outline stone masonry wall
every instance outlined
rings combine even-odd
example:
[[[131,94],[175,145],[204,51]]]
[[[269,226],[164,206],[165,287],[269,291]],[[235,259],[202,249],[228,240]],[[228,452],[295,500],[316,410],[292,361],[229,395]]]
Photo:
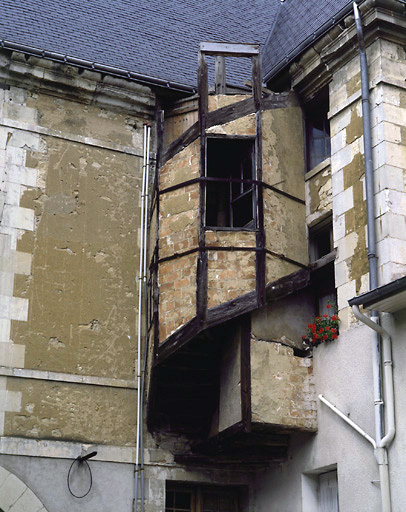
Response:
[[[160,292],[159,301],[159,338],[162,342],[178,328],[194,318],[196,314],[196,280],[197,258],[196,254],[186,255],[173,260],[161,263],[159,267],[159,288]]]
[[[406,235],[404,214],[406,201],[405,171],[406,153],[406,91],[404,81],[399,80],[402,68],[406,69],[405,49],[387,41],[377,40],[367,50],[370,75],[374,178],[375,188],[375,208],[379,286],[406,274]],[[334,243],[338,250],[336,262],[336,282],[342,329],[354,321],[346,300],[369,289],[368,276],[364,163],[362,129],[362,117],[360,93],[360,72],[359,57],[354,57],[346,67],[336,72],[330,85],[330,117],[332,152],[331,159],[334,227]]]
[[[196,276],[197,260],[196,253],[167,261],[159,264],[158,276],[159,292],[159,317],[160,321],[159,340],[163,341],[178,328],[193,318],[196,314]],[[159,212],[159,258],[166,258],[198,247],[199,184],[192,184],[160,195]],[[199,176],[199,142],[195,141],[168,161],[160,170],[160,190],[185,182]]]
[[[222,251],[208,250],[208,307],[210,308],[232,300],[249,292],[255,290],[256,282],[256,255],[255,251],[239,251],[238,249],[231,251]],[[206,231],[206,246],[212,246],[237,247],[255,248],[255,233],[243,231],[239,232],[213,231]]]

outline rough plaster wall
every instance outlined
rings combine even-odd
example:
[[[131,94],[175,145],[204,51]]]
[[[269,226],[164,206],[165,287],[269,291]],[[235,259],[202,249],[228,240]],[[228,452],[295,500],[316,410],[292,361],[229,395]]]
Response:
[[[272,251],[285,256],[303,265],[307,265],[308,261],[307,245],[305,223],[305,206],[289,198],[283,196],[268,189],[264,189],[264,220],[266,239],[266,247]],[[299,270],[299,265],[297,265],[295,270]],[[303,176],[299,179],[303,180]]]
[[[249,98],[249,95],[209,95],[208,100],[208,108],[210,112],[215,110],[246,99]]]
[[[30,300],[30,312],[28,323],[14,322],[12,327],[13,339],[26,346],[26,363],[28,367],[63,372],[131,379],[134,371],[129,352],[134,354],[136,315],[134,305],[136,301],[137,242],[139,215],[138,199],[133,194],[139,187],[140,159],[83,145],[45,138],[47,148],[46,159],[33,152],[27,159],[31,167],[39,166],[46,176],[45,187],[34,188],[24,193],[20,205],[35,210],[37,226],[34,236],[23,236],[18,245],[19,250],[34,254],[31,276],[15,279],[15,295]]]
[[[266,283],[270,283],[282,277],[290,274],[299,270],[297,265],[283,260],[277,257],[267,254],[266,255]]]
[[[301,337],[306,333],[308,323],[314,319],[314,297],[307,291],[281,299],[253,312],[251,316],[251,331],[254,338],[266,341],[279,341],[292,347],[303,348],[303,343]]]
[[[283,512],[301,510],[303,505],[302,476],[327,471],[323,468],[337,465],[339,488],[339,512],[369,511],[378,512],[380,508],[380,496],[379,487],[370,481],[379,479],[377,465],[371,445],[328,408],[317,400],[317,416],[318,430],[316,436],[299,433],[292,435],[287,461],[257,475],[253,491],[255,496],[253,505],[256,512],[267,512],[271,502],[273,511]],[[321,345],[316,348],[313,355],[315,396],[321,393],[370,434],[374,434],[374,420],[371,363],[371,347],[374,335],[366,326],[355,325],[339,336],[339,342]],[[399,475],[404,471],[399,468]]]
[[[300,199],[304,200],[304,184],[303,177],[305,168],[304,157],[302,110],[298,107],[286,107],[263,112],[263,173],[264,181]]]
[[[216,125],[209,128],[206,131],[207,134],[230,135],[238,135],[255,136],[256,132],[256,117],[254,113],[248,115],[220,125]]]
[[[75,441],[87,439],[94,443],[117,445],[129,445],[134,444],[136,433],[136,397],[133,390],[127,389],[112,388],[101,386],[92,386],[25,379],[8,378],[8,389],[22,394],[21,407],[19,413],[6,413],[4,431],[5,435],[46,439],[54,438]]]
[[[312,359],[306,358],[300,358],[293,355],[293,349],[280,344],[251,339],[251,372],[252,406],[252,421],[256,423],[277,425],[283,428],[293,428],[308,431],[315,431],[317,427],[316,405],[312,375],[313,374]]]
[[[134,390],[130,389],[109,388],[108,380],[113,378],[132,383],[134,378],[136,305],[136,279],[139,212],[141,160],[130,146],[143,140],[139,117],[50,95],[35,88],[25,89],[11,86],[10,90],[0,90],[1,108],[2,164],[1,189],[5,194],[5,203],[0,224],[2,306],[0,310],[0,364],[10,369],[7,374],[33,375],[33,380],[1,377],[0,425],[7,435],[76,440],[98,438],[102,443],[123,444],[134,443]],[[83,388],[78,384],[48,382],[48,372],[53,372],[56,380],[75,380],[76,375],[103,385]],[[117,415],[123,414],[119,434],[112,426],[114,404],[120,404]]]
[[[286,192],[299,199],[304,200],[304,158],[301,108],[296,107],[282,108],[263,112],[263,178],[266,183]],[[308,260],[305,223],[305,206],[268,189],[264,189],[264,219],[267,249],[287,257],[302,264],[307,264]],[[293,265],[286,266],[285,262],[276,262],[274,258],[267,256],[266,273],[266,281],[269,282],[282,276],[301,268]]]
[[[219,420],[218,431],[220,432],[242,420],[241,401],[241,331],[239,329],[223,349],[223,354],[221,366],[220,381],[219,416]]]

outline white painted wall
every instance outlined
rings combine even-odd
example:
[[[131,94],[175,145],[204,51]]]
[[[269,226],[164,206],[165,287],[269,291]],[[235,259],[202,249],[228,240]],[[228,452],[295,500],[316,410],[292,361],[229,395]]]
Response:
[[[318,400],[318,433],[312,437],[298,433],[292,439],[288,460],[284,463],[262,474],[258,474],[255,483],[255,504],[253,509],[257,512],[298,512],[302,510],[302,483],[303,475],[325,472],[332,467],[337,467],[340,512],[374,512],[379,510],[380,502],[379,488],[370,482],[379,478],[372,446],[348,425]],[[321,393],[369,433],[374,437],[374,426],[371,363],[371,345],[373,338],[366,326],[356,325],[340,336],[337,342],[317,347],[314,352],[315,383],[317,395]]]

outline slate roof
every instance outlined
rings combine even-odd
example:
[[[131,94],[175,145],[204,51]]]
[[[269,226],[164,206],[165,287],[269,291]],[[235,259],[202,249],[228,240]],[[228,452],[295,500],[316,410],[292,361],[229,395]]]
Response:
[[[280,0],[206,0],[202,2],[190,0],[0,0],[0,39],[95,62],[190,86],[196,86],[198,45],[202,41],[264,43],[275,18]],[[250,67],[232,64],[227,75],[228,80],[242,84],[244,78],[250,78]],[[237,59],[241,62],[248,64],[247,59]]]
[[[199,43],[205,41],[258,43],[262,45],[264,78],[270,78],[353,8],[351,0],[207,0],[200,2],[193,0],[68,0],[0,0],[0,39],[93,62],[192,87],[196,87],[197,55]],[[227,63],[227,81],[241,85],[245,78],[250,78],[249,62],[244,58]]]
[[[279,3],[273,26],[269,33],[262,52],[263,71],[264,79],[273,76],[282,67],[294,59],[297,54],[317,39],[325,32],[352,10],[352,0],[286,0]]]

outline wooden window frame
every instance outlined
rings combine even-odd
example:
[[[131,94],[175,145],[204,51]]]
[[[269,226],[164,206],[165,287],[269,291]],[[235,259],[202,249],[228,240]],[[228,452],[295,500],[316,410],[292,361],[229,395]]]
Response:
[[[206,213],[205,220],[205,229],[212,230],[253,231],[257,230],[257,186],[256,173],[255,150],[255,136],[229,136],[225,135],[220,137],[216,136],[208,136],[206,148],[206,162],[205,179],[206,183],[205,192]],[[211,163],[211,158],[209,157],[210,147],[215,140],[220,145],[222,140],[227,144],[235,142],[237,145],[239,141],[251,144],[246,154],[250,153],[251,164],[250,169],[251,176],[247,177],[244,173],[250,172],[241,164],[239,170],[240,175],[238,178],[234,166],[229,172],[227,177],[222,177],[209,175]],[[227,213],[228,225],[219,225],[219,223],[208,223],[208,216],[212,214],[207,207],[208,201],[207,193],[213,183],[224,184],[229,184],[226,200]],[[236,226],[236,217],[235,213],[236,203],[248,195],[251,195],[252,218],[243,226]],[[239,193],[235,193],[235,184],[239,185],[240,189]],[[241,157],[243,156],[243,152],[241,152]]]
[[[328,88],[324,88],[318,95],[304,106],[305,119],[306,159],[306,172],[310,171],[327,159],[331,157],[331,146],[330,125],[328,117],[329,103]],[[323,149],[319,155],[314,149],[313,146],[316,140],[322,141]],[[315,131],[319,131],[319,136],[316,136]]]

